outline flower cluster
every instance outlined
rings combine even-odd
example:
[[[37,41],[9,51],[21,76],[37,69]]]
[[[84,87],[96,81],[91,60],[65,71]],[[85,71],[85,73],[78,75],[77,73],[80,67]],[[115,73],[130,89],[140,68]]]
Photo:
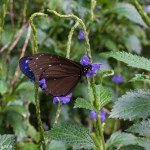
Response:
[[[42,88],[46,88],[47,87],[46,82],[47,81],[43,78],[44,79],[39,80],[39,86]]]
[[[102,123],[106,118],[105,119],[106,112],[103,110],[101,110],[100,112],[100,116]],[[97,115],[96,111],[91,111],[91,116],[93,119],[97,119]]]
[[[116,83],[122,83],[123,81],[122,76],[116,75],[114,75],[111,80]]]
[[[70,93],[70,94],[64,97],[55,97],[53,98],[53,102],[54,104],[59,101],[64,103],[65,104],[70,102],[70,98],[72,97],[72,93]]]
[[[97,69],[99,69],[102,64],[103,66],[103,63],[93,63],[93,64],[89,62],[89,58],[88,57],[84,55],[83,58],[84,59],[80,61],[80,64],[84,66],[89,65],[89,63],[92,67],[92,69],[89,69],[87,73],[87,74],[91,79],[95,73]]]
[[[79,32],[78,39],[84,39],[84,37],[83,30],[80,30]]]

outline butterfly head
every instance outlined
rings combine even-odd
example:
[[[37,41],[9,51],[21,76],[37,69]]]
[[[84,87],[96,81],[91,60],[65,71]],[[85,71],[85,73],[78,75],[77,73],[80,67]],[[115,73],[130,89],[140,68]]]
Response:
[[[90,64],[86,65],[85,66],[84,64],[83,69],[80,74],[82,76],[86,76],[89,70],[92,70],[92,65]]]

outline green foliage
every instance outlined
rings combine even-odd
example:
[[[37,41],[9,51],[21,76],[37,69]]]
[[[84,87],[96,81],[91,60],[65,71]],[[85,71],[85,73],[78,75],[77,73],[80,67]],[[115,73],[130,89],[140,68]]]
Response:
[[[9,111],[11,110],[7,111],[7,115],[6,113],[8,121],[10,126],[13,127],[14,132],[17,137],[17,140],[20,141],[21,141],[25,138],[26,134],[26,126],[24,122],[23,121],[22,117],[19,113],[15,111]]]
[[[144,147],[146,149],[144,150],[149,150],[150,146],[150,138],[137,138],[136,141],[138,145]]]
[[[140,56],[134,55],[133,54],[122,51],[123,52],[114,52],[104,53],[100,55],[104,57],[105,57],[109,58],[107,57],[112,57],[129,65],[130,66],[138,68],[143,69],[150,71],[150,60],[146,58]]]
[[[6,84],[5,80],[1,79],[3,80],[0,80],[0,94],[2,94],[2,95],[6,93],[8,89],[7,82]]]
[[[119,150],[146,150],[144,148],[139,146],[134,145],[130,145],[128,146],[123,147]]]
[[[111,99],[111,94],[109,90],[108,89],[103,87],[104,86],[98,85],[96,85],[96,90],[97,98],[98,102],[97,102],[100,107],[100,109],[106,105],[106,104],[110,102],[112,98]],[[94,102],[94,97],[92,87],[89,92],[89,95]]]
[[[135,78],[134,76],[129,82],[142,81],[144,81],[150,83],[150,79],[149,81],[150,77],[148,75],[140,74],[135,74]]]
[[[4,134],[6,135],[0,135],[0,149],[9,150],[15,150],[15,136],[13,135],[6,134],[8,135]]]
[[[64,144],[60,141],[52,140],[50,145],[48,149],[49,150],[66,150],[66,148]]]
[[[46,131],[45,134],[46,136],[50,136],[51,137],[55,140],[61,141],[66,144],[64,145],[72,146],[76,148],[92,148],[96,147],[95,143],[92,138],[89,131],[83,127],[77,125],[66,123],[65,123],[60,126],[58,126],[49,131]]]
[[[142,136],[150,136],[150,119],[146,120],[141,121],[143,122],[137,123],[135,124],[125,131],[137,133]]]
[[[106,146],[108,150],[112,150],[112,147],[117,147],[122,144],[123,145],[129,145],[137,143],[135,141],[136,137],[134,135],[127,133],[125,133],[121,132],[123,133],[117,132],[115,133],[113,133],[110,138],[107,144],[107,146]]]
[[[112,13],[117,13],[118,15],[126,17],[128,19],[133,22],[141,25],[145,27],[147,27],[147,26],[144,21],[143,21],[141,17],[133,5],[126,3],[118,3],[118,5],[112,8],[104,10],[104,12],[110,13],[114,12]]]
[[[119,98],[117,102],[115,102],[114,107],[111,112],[110,117],[114,118],[118,118],[122,119],[127,120],[127,119],[132,120],[139,118],[141,118],[145,119],[150,116],[150,109],[149,111],[150,103],[150,90],[146,90],[140,89],[142,90],[137,90],[129,92],[128,92],[120,98]]]
[[[98,111],[95,107],[91,105],[88,101],[82,98],[77,98],[75,102],[74,108],[83,108],[91,110]]]

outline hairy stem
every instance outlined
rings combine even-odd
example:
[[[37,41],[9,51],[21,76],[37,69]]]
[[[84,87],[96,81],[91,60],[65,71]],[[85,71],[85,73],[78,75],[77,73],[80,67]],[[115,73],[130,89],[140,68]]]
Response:
[[[70,52],[71,42],[74,31],[77,27],[79,23],[78,20],[73,27],[72,27],[70,32],[69,33],[67,45],[67,53],[66,57],[69,58],[70,58]]]
[[[36,80],[34,85],[35,87],[35,98],[36,108],[36,112],[38,124],[39,132],[40,130],[41,141],[43,149],[44,150],[48,149],[46,147],[44,133],[44,131],[42,127],[42,122],[40,116],[40,107],[38,97],[38,80]]]
[[[146,13],[144,11],[142,7],[139,3],[138,0],[133,0],[131,3],[134,5],[139,13],[143,20],[150,29],[150,20]]]

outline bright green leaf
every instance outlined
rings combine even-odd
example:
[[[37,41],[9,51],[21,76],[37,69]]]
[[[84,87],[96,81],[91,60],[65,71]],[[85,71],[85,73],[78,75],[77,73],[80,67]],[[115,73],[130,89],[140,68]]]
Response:
[[[9,135],[4,134],[6,135],[0,135],[0,149],[5,150],[14,150],[15,148],[15,137],[16,136],[12,135],[7,134]]]
[[[133,55],[133,54],[122,51],[123,52],[115,52],[101,53],[101,56],[108,58],[108,57],[112,57],[129,65],[130,66],[143,69],[150,71],[150,60],[141,56]]]
[[[75,147],[76,148],[92,148],[96,147],[95,143],[91,136],[89,131],[83,127],[79,126],[79,125],[64,123],[63,125],[59,126],[56,127],[49,131],[46,131],[45,134],[46,136],[50,136],[51,137],[55,140],[61,141],[66,144],[66,145]]]
[[[7,82],[6,81],[2,79],[1,81],[0,79],[0,94],[2,94],[2,95],[6,93],[8,88],[7,86]]]
[[[132,126],[128,129],[125,131],[137,133],[142,136],[150,136],[150,119],[146,120],[145,120],[139,123],[137,123]]]
[[[125,145],[129,145],[137,143],[135,141],[136,137],[134,135],[127,133],[125,133],[121,132],[123,133],[117,132],[115,133],[113,133],[108,141],[108,142],[107,146],[106,146],[108,150],[112,150],[112,147],[117,147],[122,144]]]
[[[112,97],[111,98],[111,93],[108,89],[103,87],[104,86],[98,85],[96,85],[96,90],[97,98],[98,102],[97,100],[98,105],[102,108],[103,107],[108,103],[111,101]],[[93,101],[94,99],[94,97],[92,87],[89,92],[89,96],[90,96]]]
[[[82,98],[77,98],[75,102],[75,104],[74,108],[83,108],[91,110],[98,111],[95,107],[91,105],[88,101]]]
[[[52,140],[49,148],[47,149],[50,150],[66,150],[66,148],[64,144],[60,141],[58,141]]]
[[[114,107],[111,112],[110,117],[114,118],[118,118],[122,119],[127,120],[127,119],[132,120],[139,118],[143,118],[144,119],[150,116],[150,90],[146,90],[140,89],[134,91],[128,92],[120,98],[119,99],[116,103],[115,101]]]
[[[112,13],[113,12],[118,14],[118,15],[126,17],[128,19],[133,22],[143,26],[146,27],[147,27],[147,26],[142,19],[138,12],[133,5],[126,3],[117,3],[119,4],[115,7],[108,9],[104,10],[104,12]]]
[[[150,138],[137,138],[136,141],[138,145],[144,147],[146,149],[144,150],[149,150],[150,148]]]

